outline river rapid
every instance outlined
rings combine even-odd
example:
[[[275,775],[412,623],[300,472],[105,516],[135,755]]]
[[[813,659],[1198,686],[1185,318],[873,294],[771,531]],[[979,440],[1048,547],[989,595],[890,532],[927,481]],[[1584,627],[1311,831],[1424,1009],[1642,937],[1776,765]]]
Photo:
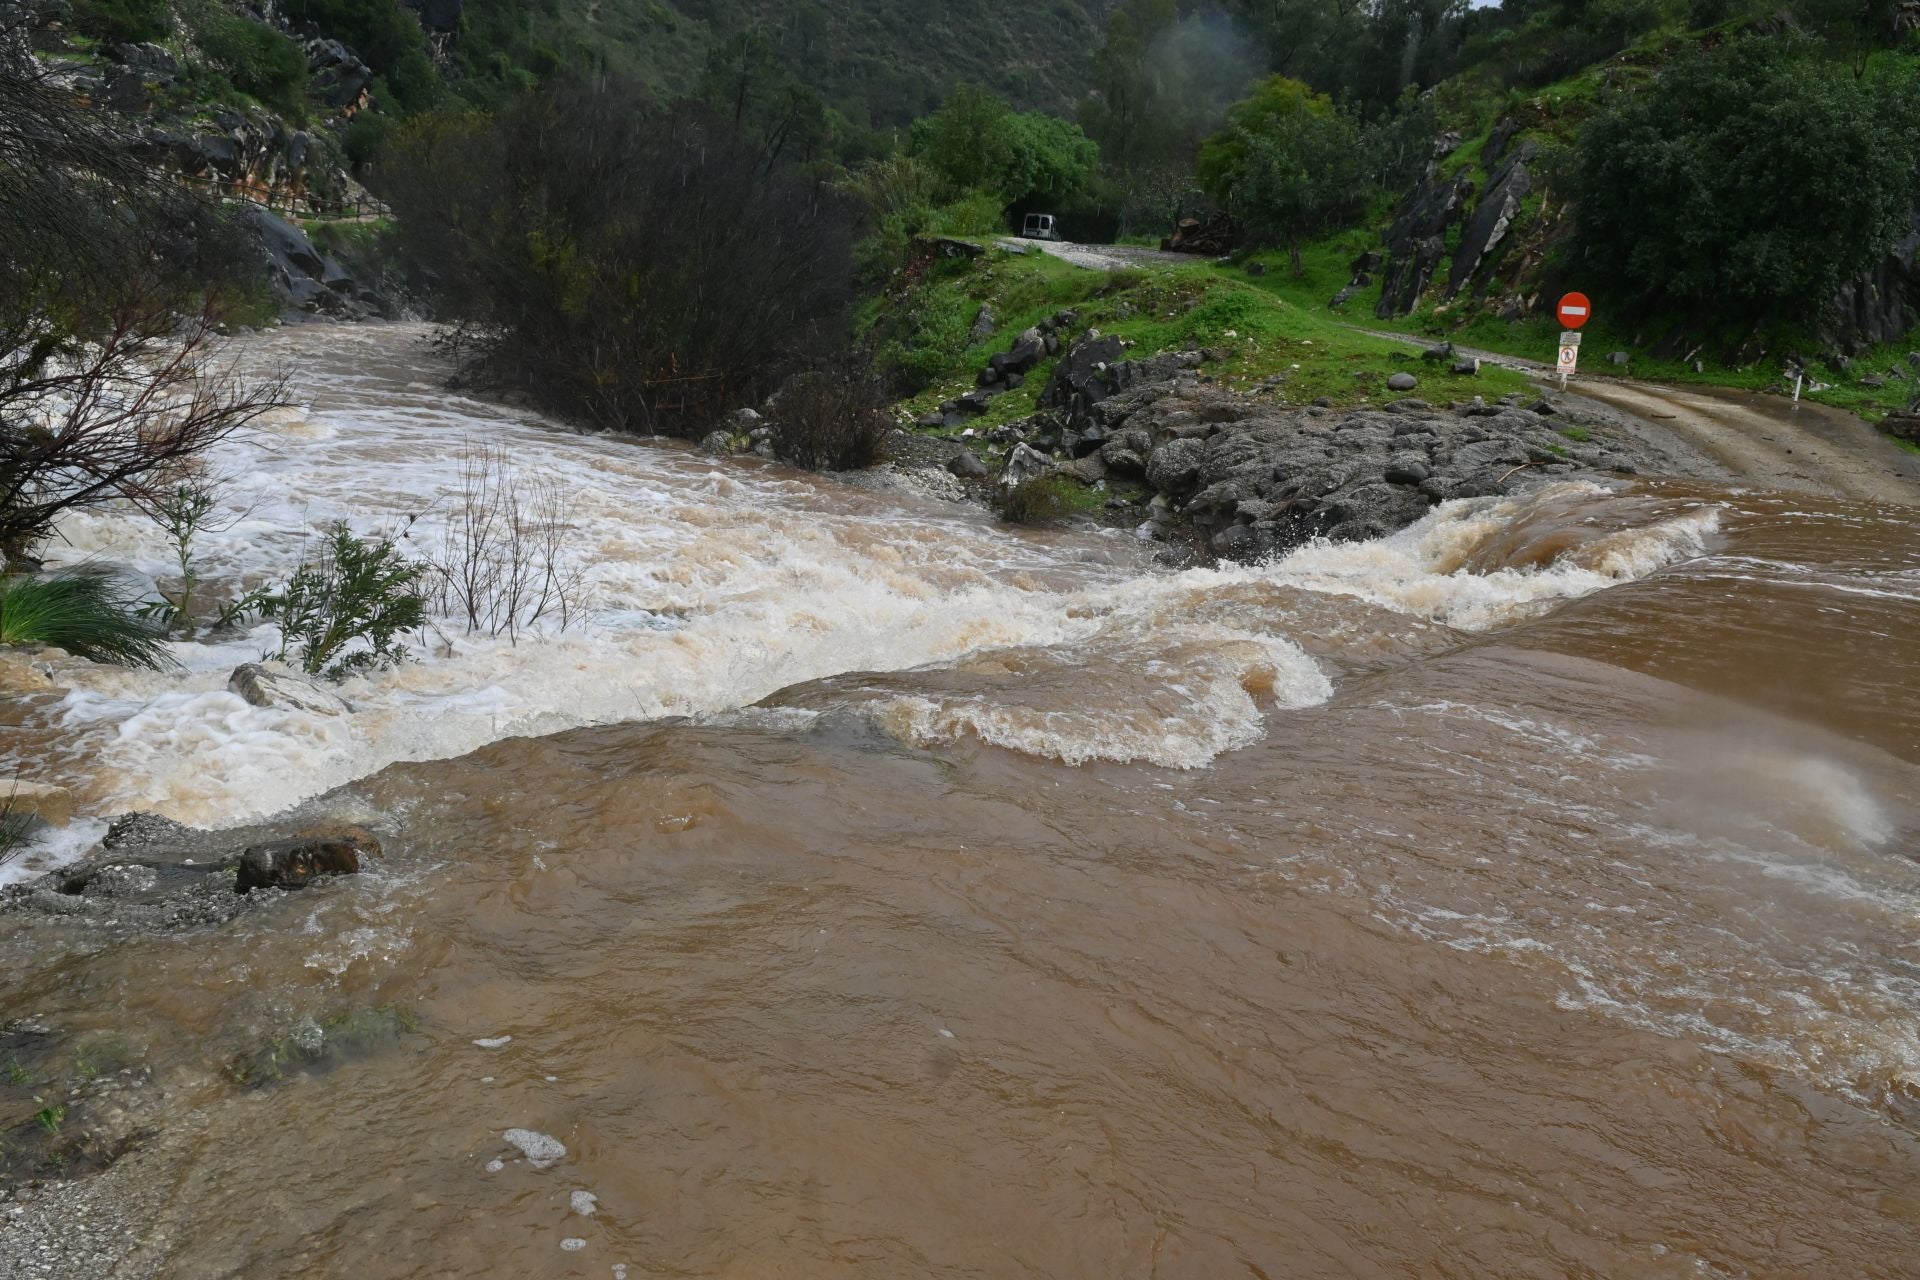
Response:
[[[472,639],[445,620],[408,665],[346,683],[347,717],[248,707],[224,683],[272,634],[175,647],[185,669],[160,676],[54,661],[58,691],[5,703],[6,767],[78,790],[87,818],[9,875],[71,856],[129,808],[214,825],[284,811],[369,822],[387,846],[368,873],[266,901],[217,932],[116,942],[60,920],[0,918],[0,1024],[30,1016],[82,1040],[109,1038],[154,1081],[150,1139],[108,1172],[140,1206],[112,1247],[118,1276],[1916,1276],[1920,1260],[1920,511],[1691,484],[1567,485],[1453,505],[1378,543],[1308,547],[1270,566],[1170,572],[1131,534],[1010,530],[981,512],[656,443],[585,436],[453,393],[417,327],[294,328],[250,344],[246,360],[290,367],[299,403],[222,460],[240,522],[202,543],[209,573],[236,582],[284,574],[327,520],[432,538],[471,440],[568,485],[593,616],[562,634]],[[149,526],[113,513],[69,521],[63,558],[110,558],[165,577],[167,547]],[[287,1038],[315,1040],[370,1010],[395,1029],[263,1085],[232,1068]],[[521,1128],[558,1139],[566,1155],[534,1161],[503,1136]]]

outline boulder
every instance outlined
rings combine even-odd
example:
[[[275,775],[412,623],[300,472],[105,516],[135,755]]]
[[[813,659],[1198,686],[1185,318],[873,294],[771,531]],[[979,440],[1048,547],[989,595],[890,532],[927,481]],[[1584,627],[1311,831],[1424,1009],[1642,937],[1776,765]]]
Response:
[[[1039,475],[1043,475],[1055,468],[1051,458],[1026,444],[1018,444],[1009,454],[1003,465],[999,481],[1001,485],[1009,488],[1016,487]]]
[[[318,878],[359,873],[363,857],[379,856],[379,844],[368,832],[345,828],[338,831],[273,841],[248,847],[238,861],[235,891],[244,895],[258,888],[299,890]]]
[[[1389,376],[1386,383],[1388,389],[1398,392],[1412,391],[1418,387],[1418,380],[1412,373],[1398,372]]]
[[[1920,413],[1912,412],[1901,412],[1888,415],[1880,424],[1882,429],[1898,439],[1920,445]]]
[[[1631,363],[1630,353],[1623,351],[1614,351],[1607,356],[1607,361],[1614,366],[1625,366]]]
[[[1045,334],[1037,327],[1030,327],[1021,334],[1007,353],[1002,368],[1022,374],[1029,372],[1048,354]]]
[[[71,791],[59,786],[15,780],[0,780],[0,814],[12,817],[27,816],[52,826],[66,826],[72,819],[75,807]]]
[[[304,49],[308,64],[310,90],[329,106],[342,111],[356,110],[365,104],[375,73],[345,45],[334,39],[317,38],[305,42]]]
[[[1432,363],[1438,363],[1451,360],[1455,353],[1454,345],[1450,342],[1446,342],[1427,349],[1423,354],[1423,360]]]
[[[1428,479],[1432,474],[1430,468],[1423,462],[1413,459],[1395,459],[1383,472],[1383,478],[1390,484],[1407,486],[1420,484]]]
[[[983,304],[974,321],[970,330],[970,342],[976,344],[986,341],[995,333],[998,327],[998,320],[990,305]]]
[[[1477,358],[1470,357],[1457,360],[1451,365],[1451,372],[1458,376],[1478,376],[1482,362]]]
[[[1146,462],[1146,477],[1150,486],[1162,492],[1178,493],[1191,489],[1198,480],[1200,468],[1206,456],[1205,444],[1199,439],[1174,439],[1163,443],[1152,451]]]
[[[296,710],[316,715],[335,716],[349,713],[354,709],[344,699],[307,678],[254,663],[248,663],[236,668],[229,677],[228,689],[253,706]]]
[[[733,451],[733,435],[725,430],[714,430],[701,439],[699,446],[702,452],[715,457],[729,456]]]
[[[990,472],[983,460],[972,451],[963,449],[955,454],[946,464],[946,469],[952,474],[962,479],[985,479]]]

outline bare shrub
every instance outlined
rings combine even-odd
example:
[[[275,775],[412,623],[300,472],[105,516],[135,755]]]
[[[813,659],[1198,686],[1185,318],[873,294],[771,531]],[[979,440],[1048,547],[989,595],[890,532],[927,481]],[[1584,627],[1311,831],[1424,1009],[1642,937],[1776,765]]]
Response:
[[[859,362],[850,361],[796,376],[780,394],[775,407],[772,441],[776,457],[791,464],[813,470],[843,471],[867,468],[887,459],[886,441],[895,426],[886,409],[886,395],[868,368]]]
[[[229,436],[287,401],[283,378],[245,379],[217,358],[216,309],[211,302],[183,321],[163,294],[124,299],[97,340],[81,347],[50,331],[54,323],[37,314],[0,320],[0,554],[23,560],[47,535],[61,512],[124,499],[164,522],[161,506],[185,478],[188,465]]]
[[[569,548],[575,531],[573,502],[558,479],[523,480],[504,449],[470,445],[463,455],[461,481],[438,544],[423,555],[433,578],[432,597],[439,613],[465,621],[467,634],[505,635],[511,640],[544,620],[564,631],[582,617],[590,599],[584,568]]]
[[[216,330],[258,275],[257,262],[220,208],[191,194],[145,160],[140,137],[116,114],[89,108],[31,48],[23,13],[0,5],[0,557],[27,563],[61,511],[125,499],[149,511],[174,487],[182,466],[284,399],[278,381],[246,382],[215,362]]]

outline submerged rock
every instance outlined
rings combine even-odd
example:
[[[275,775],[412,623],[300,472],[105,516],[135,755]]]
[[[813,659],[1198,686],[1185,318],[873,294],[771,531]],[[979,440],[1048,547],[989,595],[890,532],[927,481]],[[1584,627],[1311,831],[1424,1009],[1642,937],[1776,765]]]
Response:
[[[291,709],[324,716],[335,716],[350,713],[353,707],[342,698],[313,681],[289,672],[275,670],[260,664],[249,663],[236,668],[229,678],[228,688],[253,706]]]
[[[380,841],[363,827],[344,823],[315,824],[311,817],[220,831],[194,829],[157,815],[136,813],[115,820],[98,849],[78,863],[0,890],[0,915],[41,915],[128,935],[198,929],[229,921],[259,899],[247,891],[257,887],[298,888],[319,876],[343,874],[381,853]]]
[[[238,859],[235,891],[244,894],[256,888],[301,889],[320,877],[357,874],[364,856],[379,856],[379,844],[368,832],[344,828],[336,832],[276,841],[247,848]]]

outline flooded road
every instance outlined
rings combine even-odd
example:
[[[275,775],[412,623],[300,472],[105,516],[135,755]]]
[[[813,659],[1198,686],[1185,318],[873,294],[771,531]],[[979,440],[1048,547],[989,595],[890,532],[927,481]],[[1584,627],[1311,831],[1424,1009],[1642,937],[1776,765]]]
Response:
[[[55,665],[65,688],[9,709],[14,767],[81,787],[94,819],[134,806],[210,823],[283,809],[372,825],[387,855],[363,876],[260,902],[220,931],[118,942],[63,920],[0,917],[0,1025],[27,1018],[140,1078],[141,1142],[87,1185],[116,1226],[62,1252],[57,1195],[0,1220],[0,1269],[50,1256],[54,1274],[136,1276],[1920,1276],[1920,514],[1912,508],[1654,482],[1458,503],[1379,543],[1304,549],[1268,567],[1166,573],[1128,536],[1015,533],[970,512],[644,444],[581,438],[446,394],[411,330],[307,330],[273,338],[311,402],[235,463],[256,513],[209,552],[238,576],[283,566],[315,520],[345,514],[369,528],[432,505],[462,438],[488,431],[524,466],[572,476],[600,597],[591,627],[513,644],[443,636],[409,666],[348,685],[356,713],[328,726],[226,702],[225,670],[259,645],[181,646],[186,674],[142,677]],[[72,534],[77,549],[147,562],[137,526],[106,517]],[[11,1126],[76,1069],[68,1057],[0,1096]]]

